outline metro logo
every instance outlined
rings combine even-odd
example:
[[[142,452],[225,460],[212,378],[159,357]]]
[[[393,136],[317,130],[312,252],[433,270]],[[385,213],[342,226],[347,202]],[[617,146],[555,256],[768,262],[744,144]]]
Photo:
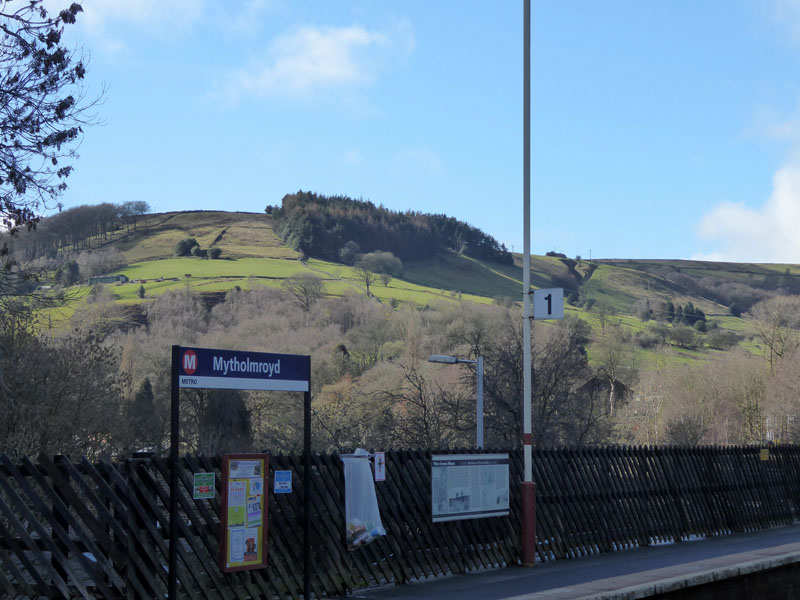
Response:
[[[186,350],[183,355],[182,360],[182,366],[183,370],[186,374],[191,375],[196,371],[197,367],[197,357],[196,353],[192,350]]]

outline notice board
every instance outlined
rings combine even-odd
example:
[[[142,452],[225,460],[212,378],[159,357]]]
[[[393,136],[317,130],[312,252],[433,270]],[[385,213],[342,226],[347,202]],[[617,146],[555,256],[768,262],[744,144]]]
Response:
[[[432,456],[432,522],[439,522],[457,520],[504,516],[509,515],[509,454],[480,454],[468,455],[448,454]]]
[[[265,483],[268,477],[269,461],[269,454],[233,454],[222,456],[222,483],[220,511],[220,566],[224,572],[266,568],[267,560],[268,489]]]

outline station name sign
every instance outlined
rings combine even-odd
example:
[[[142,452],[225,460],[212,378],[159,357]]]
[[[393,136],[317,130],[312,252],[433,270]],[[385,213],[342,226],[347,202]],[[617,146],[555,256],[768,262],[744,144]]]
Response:
[[[181,347],[178,374],[178,384],[180,388],[199,388],[253,390],[300,391],[305,392],[309,391],[310,372],[310,361],[308,356],[198,348],[189,348]]]

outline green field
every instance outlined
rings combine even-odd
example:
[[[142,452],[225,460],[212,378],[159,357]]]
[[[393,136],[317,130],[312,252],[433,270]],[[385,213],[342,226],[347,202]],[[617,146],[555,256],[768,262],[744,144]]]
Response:
[[[261,277],[285,278],[307,269],[297,260],[269,258],[246,258],[213,260],[185,257],[187,258],[171,258],[135,263],[119,270],[113,274],[124,274],[132,280],[148,280],[170,278],[178,278],[182,279],[212,277],[246,277],[250,276]]]

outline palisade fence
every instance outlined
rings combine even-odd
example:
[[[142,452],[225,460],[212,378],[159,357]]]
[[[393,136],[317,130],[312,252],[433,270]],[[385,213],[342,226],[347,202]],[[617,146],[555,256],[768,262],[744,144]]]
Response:
[[[768,460],[762,460],[758,447],[594,447],[535,451],[533,464],[537,507],[537,548],[540,561],[564,559],[636,547],[760,529],[793,523],[800,505],[800,447],[771,447]],[[129,459],[115,464],[57,457],[15,462],[0,455],[0,598],[165,598],[168,585],[169,461],[161,458]],[[386,537],[350,553],[345,545],[343,468],[338,455],[314,455],[307,485],[312,498],[312,591],[317,597],[339,596],[357,588],[518,564],[520,548],[520,509],[521,451],[511,451],[511,508],[509,517],[431,523],[431,451],[391,451],[386,453],[386,481],[375,483]],[[192,599],[301,598],[303,587],[302,497],[306,491],[301,456],[270,456],[270,470],[292,470],[293,493],[269,495],[269,569],[224,573],[218,568],[220,458],[186,456],[181,460],[178,580],[179,597]],[[217,497],[212,500],[192,500],[194,472],[216,472]]]

